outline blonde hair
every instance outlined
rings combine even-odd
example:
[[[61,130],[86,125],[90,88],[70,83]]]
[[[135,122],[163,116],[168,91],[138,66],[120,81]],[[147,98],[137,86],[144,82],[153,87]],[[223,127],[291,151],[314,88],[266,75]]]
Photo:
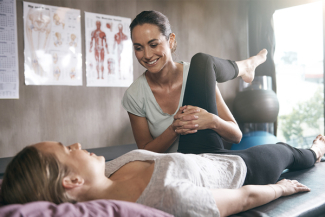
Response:
[[[33,146],[27,146],[14,157],[7,167],[4,176],[1,188],[1,193],[3,204],[11,204],[18,203],[22,204],[35,201],[49,201],[58,204],[65,202],[70,202],[74,203],[77,202],[68,196],[62,184],[63,178],[69,174],[70,170],[67,166],[60,163],[54,154],[45,154],[38,150]]]

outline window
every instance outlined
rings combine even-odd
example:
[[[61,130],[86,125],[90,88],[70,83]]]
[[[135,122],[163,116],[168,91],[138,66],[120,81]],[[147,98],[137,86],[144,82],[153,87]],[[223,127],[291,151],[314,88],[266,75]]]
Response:
[[[286,142],[296,147],[303,148],[309,148],[314,138],[319,134],[324,134],[324,78],[323,55],[323,8],[322,1],[279,10],[273,14],[276,45],[274,59],[276,67],[277,95],[279,100],[280,108],[278,119],[278,123],[277,136],[281,141]]]

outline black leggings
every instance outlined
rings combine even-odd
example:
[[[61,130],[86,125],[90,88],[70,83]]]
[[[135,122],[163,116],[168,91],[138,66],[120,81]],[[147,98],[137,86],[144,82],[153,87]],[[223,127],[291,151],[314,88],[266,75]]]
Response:
[[[219,134],[212,130],[199,130],[196,134],[180,135],[178,152],[199,154],[202,153],[210,153],[234,155],[240,156],[246,164],[247,168],[247,174],[244,184],[268,184],[275,183],[279,178],[284,169],[289,169],[296,170],[308,168],[314,165],[316,161],[316,155],[311,149],[297,149],[287,144],[283,143],[272,144],[255,146],[244,150],[230,150],[224,149],[222,140]],[[215,90],[216,82],[224,82],[238,77],[238,68],[235,62],[218,58],[202,53],[198,53],[192,57],[183,100],[183,105],[190,105],[197,106],[206,110],[211,113],[218,115]]]

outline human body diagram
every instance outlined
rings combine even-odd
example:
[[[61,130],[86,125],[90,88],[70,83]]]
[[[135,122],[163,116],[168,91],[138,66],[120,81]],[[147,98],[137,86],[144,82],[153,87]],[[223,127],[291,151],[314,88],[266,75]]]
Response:
[[[43,85],[47,84],[56,85],[82,85],[82,78],[81,74],[82,70],[81,53],[80,33],[80,10],[71,9],[38,4],[34,3],[24,2],[25,48],[25,83],[28,85]],[[75,75],[74,76],[70,76],[72,70]]]
[[[108,54],[109,53],[108,46],[106,39],[106,34],[101,29],[101,23],[100,21],[96,21],[96,26],[97,28],[91,34],[90,48],[89,52],[92,52],[93,42],[94,40],[95,44],[94,51],[95,55],[96,65],[97,75],[97,79],[100,79],[100,71],[101,73],[101,79],[104,79],[104,68],[103,64],[104,62],[105,54],[104,45]]]
[[[43,76],[44,70],[39,60],[42,56],[35,54],[40,50],[46,53],[47,51],[49,40],[49,35],[51,31],[51,25],[50,10],[38,10],[31,8],[28,12],[26,22],[26,35],[28,43],[30,47],[30,51],[31,57],[32,67],[34,71],[37,75]]]
[[[121,56],[123,49],[123,41],[127,40],[129,38],[123,32],[123,26],[120,22],[118,25],[119,32],[114,35],[114,44],[113,49],[115,50],[116,45],[117,47],[118,65],[120,78],[122,78],[121,71],[121,60],[122,56]]]
[[[93,13],[85,12],[85,32],[86,48],[87,86],[129,86],[133,80],[133,64],[132,43],[130,38],[129,32],[125,31],[126,27],[130,24],[130,19],[128,18]]]

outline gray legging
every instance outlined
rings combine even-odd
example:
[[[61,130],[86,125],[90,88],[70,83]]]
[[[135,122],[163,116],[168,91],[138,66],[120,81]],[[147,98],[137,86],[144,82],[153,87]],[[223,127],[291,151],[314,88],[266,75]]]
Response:
[[[256,146],[243,150],[230,150],[224,149],[222,140],[219,134],[212,130],[200,130],[196,133],[187,135],[180,136],[178,152],[199,154],[202,153],[211,153],[237,155],[241,157],[245,162],[247,167],[247,172],[245,184],[268,184],[275,183],[279,178],[284,169],[291,169],[296,170],[308,168],[314,165],[316,158],[316,154],[311,149],[297,149],[287,144],[283,143],[272,144]],[[211,113],[218,115],[215,91],[216,82],[224,82],[238,77],[238,68],[235,62],[218,58],[202,53],[198,53],[192,57],[183,100],[183,105],[191,105],[200,107]]]

